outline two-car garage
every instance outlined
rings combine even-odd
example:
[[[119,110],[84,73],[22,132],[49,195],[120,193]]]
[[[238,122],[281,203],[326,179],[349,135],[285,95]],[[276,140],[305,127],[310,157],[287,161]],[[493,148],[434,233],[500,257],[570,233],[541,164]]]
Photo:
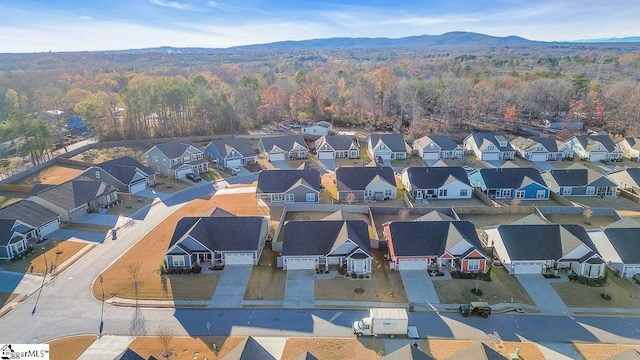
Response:
[[[512,262],[512,269],[511,273],[516,275],[521,274],[541,274],[543,267],[545,263],[543,262]]]
[[[312,258],[288,258],[284,259],[285,263],[285,270],[291,270],[310,269],[312,270],[316,268],[316,259],[311,257]]]
[[[398,270],[426,270],[427,268],[427,263],[426,259],[400,259],[398,265]]]
[[[223,253],[225,265],[254,265],[254,258],[253,253]]]

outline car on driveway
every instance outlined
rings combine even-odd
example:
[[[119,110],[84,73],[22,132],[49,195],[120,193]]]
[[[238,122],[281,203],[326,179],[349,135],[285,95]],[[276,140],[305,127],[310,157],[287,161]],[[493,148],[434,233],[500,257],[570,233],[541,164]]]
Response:
[[[459,308],[460,313],[465,317],[467,317],[470,315],[479,315],[486,318],[491,314],[491,309],[490,305],[486,302],[471,302],[467,305],[461,305]]]
[[[605,159],[601,160],[600,161],[600,162],[607,165],[611,165],[612,164],[611,160]]]
[[[635,283],[639,285],[640,285],[640,273],[638,274],[634,274],[632,278]]]
[[[200,182],[202,180],[200,176],[198,174],[194,173],[187,173],[185,177],[195,182]]]

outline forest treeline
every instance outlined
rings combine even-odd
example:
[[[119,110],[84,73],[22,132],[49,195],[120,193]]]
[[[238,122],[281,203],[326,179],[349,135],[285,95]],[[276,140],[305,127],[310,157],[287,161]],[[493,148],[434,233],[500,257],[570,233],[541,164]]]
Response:
[[[92,133],[102,140],[172,137],[243,132],[266,123],[281,121],[329,120],[338,125],[367,124],[376,127],[393,127],[417,138],[430,131],[430,116],[435,114],[447,127],[485,119],[501,119],[515,123],[523,118],[558,117],[581,118],[590,126],[630,133],[636,131],[640,114],[640,52],[616,53],[576,53],[554,56],[523,54],[457,54],[449,53],[426,57],[417,50],[403,50],[388,60],[366,60],[341,56],[331,51],[312,51],[285,55],[278,53],[243,62],[224,62],[224,55],[196,62],[187,55],[175,54],[152,55],[159,61],[141,66],[103,66],[82,52],[70,72],[64,67],[42,70],[15,70],[0,72],[0,94],[4,94],[4,101],[0,101],[0,119],[8,120],[2,129],[5,138],[37,134],[38,143],[51,136],[33,116],[49,110],[64,110],[62,121],[72,115],[82,116]]]

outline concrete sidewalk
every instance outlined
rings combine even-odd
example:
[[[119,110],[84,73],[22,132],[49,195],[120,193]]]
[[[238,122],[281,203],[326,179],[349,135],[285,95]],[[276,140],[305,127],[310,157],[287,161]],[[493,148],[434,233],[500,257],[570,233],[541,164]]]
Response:
[[[101,336],[77,359],[82,360],[92,360],[107,359],[111,360],[116,358],[126,350],[129,345],[136,337],[122,336]]]

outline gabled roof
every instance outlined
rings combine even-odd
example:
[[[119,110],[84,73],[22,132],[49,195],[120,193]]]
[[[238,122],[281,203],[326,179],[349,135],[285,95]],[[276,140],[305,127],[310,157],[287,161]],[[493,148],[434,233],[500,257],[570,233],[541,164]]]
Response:
[[[640,351],[639,351],[634,348],[630,348],[618,354],[610,357],[605,360],[640,360]]]
[[[595,170],[587,168],[582,169],[561,169],[549,170],[548,172],[559,186],[564,187],[573,187],[586,186],[600,180],[597,186],[616,186],[616,184],[610,180],[603,174]]]
[[[420,350],[416,347],[410,344],[408,344],[387,355],[382,357],[381,360],[435,360],[435,358],[427,354]]]
[[[236,217],[236,215],[226,210],[219,207],[216,207],[213,211],[209,216],[212,217]]]
[[[176,226],[168,248],[170,248],[181,240],[187,234],[195,239],[212,251],[247,251],[256,250],[261,240],[261,233],[265,220],[263,217],[186,217],[179,220]]]
[[[633,149],[638,150],[640,150],[640,138],[636,137],[626,137],[622,140],[620,141],[626,140],[627,144]]]
[[[294,359],[295,360],[318,360],[318,358],[308,351],[305,351]]]
[[[625,178],[629,177],[628,178],[627,180],[621,180],[621,183],[624,183],[625,181],[634,182],[636,186],[640,185],[640,168],[625,168],[627,169],[623,169],[617,170],[608,174],[609,176],[613,175],[617,177]],[[627,184],[630,185],[632,184]]]
[[[509,151],[514,151],[513,147],[509,142],[507,135],[503,132],[496,132],[492,133],[473,133],[470,135],[474,140],[479,150],[485,150],[490,144],[494,145],[496,149],[502,152]],[[500,141],[506,142],[506,146],[500,146]]]
[[[360,220],[367,221],[367,215],[363,213],[347,212],[343,210],[338,210],[331,214],[326,216],[319,220]]]
[[[249,336],[233,348],[227,355],[222,358],[222,360],[276,360],[276,358],[271,354],[251,336]]]
[[[611,138],[607,135],[580,135],[575,137],[576,139],[586,151],[591,151],[600,144],[605,147],[608,152],[612,152],[616,149],[616,145]]]
[[[539,145],[542,145],[547,151],[552,152],[558,152],[561,147],[562,149],[563,143],[556,140],[557,139],[551,138],[535,137],[529,138],[521,137],[519,136],[511,141],[512,145],[519,148],[524,151],[528,152],[536,150]]]
[[[460,146],[454,142],[450,137],[443,135],[427,135],[429,136],[424,136],[414,141],[414,143],[419,145],[422,149],[423,148],[432,142],[436,144],[443,150],[453,150]]]
[[[55,218],[59,217],[59,215],[37,203],[27,199],[23,199],[0,209],[0,219],[5,219],[18,220],[35,227],[39,226],[48,222]]]
[[[534,168],[494,168],[490,169],[484,168],[478,170],[483,180],[486,187],[491,189],[498,188],[508,188],[517,189],[533,181],[541,185],[546,187],[545,183],[538,170]]]
[[[491,348],[487,345],[481,342],[478,342],[444,359],[446,360],[466,360],[470,359],[477,360],[506,360],[507,358]]]
[[[136,174],[136,170],[139,170],[149,176],[153,175],[154,171],[150,168],[142,164],[138,161],[128,156],[123,157],[103,162],[96,165],[94,165],[108,173],[116,179],[124,184],[129,184]]]
[[[502,225],[498,227],[498,231],[511,260],[559,260],[574,249],[583,244],[594,252],[596,248],[584,228],[578,225],[571,224],[565,225],[550,224],[548,225]]]
[[[270,152],[275,146],[285,151],[289,151],[293,149],[296,144],[301,146],[307,148],[304,138],[300,135],[287,135],[283,136],[265,137],[260,140],[265,151]]]
[[[461,167],[409,167],[404,170],[407,174],[409,181],[414,189],[436,189],[448,184],[456,180],[470,186],[469,178],[465,170]]]
[[[624,218],[605,227],[604,232],[607,238],[624,264],[640,264],[640,223],[634,219],[630,218]]]
[[[461,241],[466,241],[470,246],[483,253],[482,245],[479,239],[473,223],[466,221],[393,221],[386,225],[392,240],[394,252],[396,256],[440,256],[452,248]]]
[[[393,152],[407,152],[407,147],[406,143],[402,134],[369,134],[369,141],[372,145],[372,149],[377,145],[379,141],[383,141],[386,146]]]
[[[99,192],[100,188],[104,183],[100,181],[95,180],[82,176],[56,186],[53,186],[39,192],[35,195],[66,210],[71,210],[96,199],[97,197],[105,195],[118,190],[114,187],[106,184],[104,191]]]
[[[413,221],[456,221],[456,219],[443,213],[436,210],[433,210],[428,213],[417,218]]]
[[[314,169],[297,169],[293,170],[289,169],[274,169],[272,170],[264,170],[259,173],[257,187],[256,191],[258,194],[263,193],[267,194],[276,193],[284,193],[293,187],[297,185],[303,184],[318,192],[320,191],[320,175],[318,171]]]
[[[512,225],[538,225],[553,224],[553,222],[541,217],[538,215],[534,213],[533,213],[511,223],[509,224]]]
[[[324,121],[321,121],[309,124],[308,124],[304,126],[306,128],[316,126],[320,127],[327,128],[327,129],[332,127],[332,125],[330,122]]]
[[[284,226],[284,231],[283,248],[281,254],[285,256],[318,255],[322,256],[328,254],[343,243],[347,238],[354,242],[362,251],[371,256],[368,226],[364,221],[358,220],[339,220],[335,221],[331,220],[321,220],[319,221],[289,221]]]
[[[185,153],[189,147],[193,147],[200,152],[200,150],[196,148],[194,144],[191,140],[188,139],[186,140],[177,141],[165,143],[155,145],[154,147],[161,151],[167,158],[172,159],[181,157]]]
[[[339,167],[335,172],[338,191],[364,190],[374,179],[378,179],[384,181],[392,186],[396,186],[396,182],[394,172],[392,168],[387,166],[372,166],[368,167]]]
[[[324,136],[315,143],[320,144],[324,141],[335,150],[341,151],[349,150],[355,143],[349,136],[343,135],[335,135],[331,136]]]
[[[211,145],[215,147],[220,154],[221,157],[224,158],[234,149],[238,152],[244,157],[249,157],[257,155],[248,140],[244,138],[229,138],[227,139],[223,139],[211,141],[208,146]]]
[[[17,231],[16,226],[16,220],[0,219],[0,245],[6,246],[13,242],[15,238],[13,235],[13,231]]]

